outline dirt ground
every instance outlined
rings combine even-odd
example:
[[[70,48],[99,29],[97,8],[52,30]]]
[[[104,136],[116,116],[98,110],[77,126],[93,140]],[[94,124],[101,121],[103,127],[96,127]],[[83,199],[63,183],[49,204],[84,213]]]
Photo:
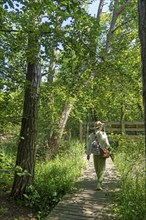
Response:
[[[0,219],[3,220],[37,220],[36,214],[31,211],[31,210],[24,207],[18,204],[10,197],[9,193],[4,192],[0,192]]]

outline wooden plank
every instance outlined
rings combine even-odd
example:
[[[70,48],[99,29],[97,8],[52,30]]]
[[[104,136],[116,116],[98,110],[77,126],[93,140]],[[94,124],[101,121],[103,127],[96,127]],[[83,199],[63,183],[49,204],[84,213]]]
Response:
[[[68,194],[63,197],[62,199],[47,217],[46,220],[102,220],[108,220],[115,219],[115,213],[113,213],[113,198],[110,193],[116,193],[119,189],[118,179],[117,176],[117,172],[112,160],[109,157],[107,160],[107,165],[105,174],[105,178],[103,183],[104,187],[102,191],[97,191],[96,188],[97,181],[95,172],[93,166],[93,160],[92,156],[89,165],[88,171],[89,172],[85,171],[82,177],[78,179],[77,185],[80,189],[80,190],[72,194]]]
[[[76,212],[70,212],[66,210],[64,213],[60,212],[56,212],[56,209],[55,212],[54,212],[48,216],[46,220],[51,220],[49,219],[53,217],[54,219],[55,220],[55,219],[64,220],[66,219],[71,220],[77,219],[78,220],[89,220],[87,219],[91,220],[95,220],[94,219],[93,215],[85,215],[87,214],[81,215],[80,213]]]
[[[134,121],[136,122],[129,122],[125,121],[126,126],[127,124],[130,125],[136,124],[137,126],[137,124],[142,125],[144,126],[144,122]]]
[[[125,128],[125,131],[144,131],[144,128]],[[105,130],[109,132],[110,130],[111,132],[114,131],[119,131],[120,133],[121,129],[119,128],[112,128]]]
[[[144,133],[144,128],[125,128],[125,131],[132,131],[130,132],[134,131],[138,131],[136,132],[141,131],[139,132],[143,131]]]

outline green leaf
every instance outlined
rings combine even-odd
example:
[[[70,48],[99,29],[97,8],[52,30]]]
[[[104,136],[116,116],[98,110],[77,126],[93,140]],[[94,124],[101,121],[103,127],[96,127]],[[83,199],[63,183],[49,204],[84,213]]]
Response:
[[[11,0],[8,0],[7,4],[8,3],[10,7],[14,9],[14,5],[12,1]]]

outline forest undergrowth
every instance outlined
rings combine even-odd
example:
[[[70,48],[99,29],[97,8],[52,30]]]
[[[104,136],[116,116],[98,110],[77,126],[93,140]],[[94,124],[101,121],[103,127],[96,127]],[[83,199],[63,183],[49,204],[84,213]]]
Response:
[[[113,139],[117,139],[118,145],[116,149],[115,148],[114,158],[114,162],[116,165],[121,175],[121,190],[116,199],[116,205],[115,212],[117,213],[118,219],[119,220],[144,220],[146,216],[145,195],[145,162],[144,151],[145,153],[144,144],[144,136],[136,136],[132,138],[133,137],[127,136],[122,136],[118,135],[113,137],[115,138]]]
[[[61,200],[62,196],[68,192],[76,191],[75,183],[78,178],[81,174],[82,170],[85,168],[86,164],[83,159],[84,149],[83,145],[76,140],[72,140],[70,144],[68,141],[62,143],[59,150],[58,154],[55,160],[50,160],[49,155],[44,150],[44,155],[42,159],[43,152],[41,148],[41,157],[38,153],[37,157],[35,173],[35,177],[33,185],[29,186],[24,196],[23,200],[19,201],[15,201],[17,206],[28,208],[31,212],[35,213],[37,219],[44,219],[55,205]],[[14,176],[15,166],[16,147],[15,140],[11,139],[11,142],[7,141],[3,143],[1,148],[0,155],[0,173],[1,171],[0,180],[0,192],[10,193]],[[7,216],[8,208],[1,207],[0,211],[0,215]],[[26,219],[19,216],[18,219]],[[16,217],[11,219],[17,219]],[[19,171],[21,176],[21,171]],[[8,217],[4,219],[9,219]]]
[[[83,144],[76,140],[74,140],[70,143],[66,141],[61,144],[58,154],[55,160],[50,160],[49,155],[44,147],[44,153],[43,150],[43,145],[38,151],[36,163],[34,185],[29,186],[22,201],[16,201],[16,205],[20,207],[25,207],[36,215],[36,219],[43,220],[55,205],[61,200],[62,196],[69,192],[76,190],[75,183],[78,178],[81,174],[82,170],[85,169],[86,164],[83,159],[84,151]],[[115,200],[116,206],[115,211],[119,220],[143,220],[145,213],[145,173],[144,150],[144,137],[140,136],[133,138],[127,136],[115,135],[109,137],[114,140],[113,144],[114,151],[114,163],[116,164],[117,168],[121,175],[121,189]],[[10,193],[12,185],[15,168],[16,144],[16,140],[12,138],[8,141],[4,141],[1,147],[0,156],[0,192]],[[9,210],[1,206],[0,214],[6,216]],[[14,219],[20,219],[15,217]]]

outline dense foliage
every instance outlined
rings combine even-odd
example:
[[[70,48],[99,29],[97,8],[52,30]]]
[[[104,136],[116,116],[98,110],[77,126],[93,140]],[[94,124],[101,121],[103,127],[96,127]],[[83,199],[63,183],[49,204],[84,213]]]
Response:
[[[112,15],[113,7],[112,3],[109,11],[101,15],[100,24],[96,18],[89,15],[86,11],[84,6],[77,3],[68,3],[71,1],[47,1],[36,2],[22,1],[13,2],[9,1],[3,5],[2,13],[3,13],[1,36],[1,96],[0,102],[1,106],[1,132],[4,133],[7,129],[11,130],[11,126],[19,126],[21,121],[23,96],[25,84],[26,57],[30,51],[27,46],[27,39],[29,31],[34,31],[40,38],[39,44],[41,44],[40,54],[42,69],[41,101],[40,106],[40,124],[46,132],[52,128],[56,129],[61,117],[63,109],[66,103],[73,103],[73,107],[70,113],[71,119],[81,121],[92,120],[96,118],[106,121],[120,121],[122,117],[125,120],[143,120],[143,114],[141,76],[141,66],[139,45],[136,6],[134,0],[118,18],[116,29],[112,38],[112,52],[107,56],[105,52],[106,38]],[[40,22],[36,28],[32,22],[32,16],[37,18],[40,17]],[[29,55],[29,59],[32,60],[32,55]],[[53,64],[56,69],[51,69]],[[84,1],[83,4],[88,1]]]

